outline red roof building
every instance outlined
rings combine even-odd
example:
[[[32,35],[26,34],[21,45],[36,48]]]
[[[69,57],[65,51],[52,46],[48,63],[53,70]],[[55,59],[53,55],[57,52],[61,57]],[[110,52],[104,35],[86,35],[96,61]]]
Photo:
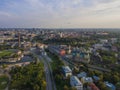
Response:
[[[60,49],[60,55],[63,56],[67,53],[66,52],[63,48],[61,51]]]
[[[100,90],[94,83],[90,83],[88,86],[88,90]]]

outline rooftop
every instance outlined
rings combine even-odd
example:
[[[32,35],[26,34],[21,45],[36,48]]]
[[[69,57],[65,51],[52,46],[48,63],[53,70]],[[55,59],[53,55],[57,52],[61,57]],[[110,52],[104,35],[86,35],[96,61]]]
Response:
[[[72,72],[72,71],[69,66],[64,66],[62,67],[63,71],[67,73]]]
[[[82,86],[82,84],[79,79],[75,76],[73,76],[70,78],[72,82],[74,85],[75,86]]]
[[[113,84],[106,81],[105,84],[110,90],[116,90],[116,88]]]
[[[93,81],[92,77],[84,77],[81,79],[85,81],[83,82],[93,82]]]
[[[87,75],[87,73],[86,72],[82,72],[77,75],[79,78],[86,77]]]
[[[90,86],[92,90],[99,90],[99,89],[94,83],[90,83],[89,86]]]
[[[93,76],[93,79],[98,81],[99,80],[101,79],[97,76]]]

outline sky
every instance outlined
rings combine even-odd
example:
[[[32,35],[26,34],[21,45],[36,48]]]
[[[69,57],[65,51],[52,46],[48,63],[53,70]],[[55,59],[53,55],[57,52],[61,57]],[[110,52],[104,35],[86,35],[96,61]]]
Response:
[[[120,0],[0,0],[0,27],[3,28],[120,28]]]

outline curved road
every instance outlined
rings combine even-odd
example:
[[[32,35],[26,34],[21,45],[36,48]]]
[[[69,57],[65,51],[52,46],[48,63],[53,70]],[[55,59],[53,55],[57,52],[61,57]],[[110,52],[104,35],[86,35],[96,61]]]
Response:
[[[47,87],[46,85],[46,90],[56,90],[56,86],[53,78],[52,71],[50,64],[51,60],[50,59],[47,55],[39,54],[40,55],[36,54],[36,53],[35,49],[34,51],[31,52],[36,55],[39,59],[40,60],[44,63],[44,68],[46,79]],[[43,50],[42,52],[44,52]]]
[[[50,71],[49,67],[47,63],[43,57],[43,56],[40,55],[39,57],[41,61],[42,60],[44,64],[44,68],[45,72],[46,80],[47,83],[46,90],[53,90],[52,83],[53,83],[51,77]]]

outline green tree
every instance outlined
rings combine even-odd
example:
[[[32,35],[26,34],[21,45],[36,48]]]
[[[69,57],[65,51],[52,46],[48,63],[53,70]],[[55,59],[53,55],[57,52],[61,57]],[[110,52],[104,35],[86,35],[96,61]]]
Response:
[[[119,81],[116,85],[116,90],[120,90],[120,83]]]
[[[113,75],[112,79],[113,77],[112,81],[113,79],[113,83],[115,83],[115,84],[120,81],[120,77],[116,75]]]
[[[64,90],[69,90],[68,86],[66,85],[64,85]]]
[[[99,86],[100,90],[109,90],[106,86],[104,82],[100,81],[98,83],[98,88]]]
[[[35,84],[33,88],[35,89],[33,90],[40,90],[40,88],[38,84]]]
[[[46,90],[46,85],[47,85],[45,80],[43,80],[41,84],[41,85],[43,89],[44,90]]]
[[[70,90],[78,90],[74,87],[70,87]]]
[[[44,73],[43,64],[39,63],[32,63],[24,67],[18,67],[14,68],[10,71],[11,77],[11,79],[10,88],[8,89],[13,90],[11,89],[24,90],[46,90],[46,85]]]

